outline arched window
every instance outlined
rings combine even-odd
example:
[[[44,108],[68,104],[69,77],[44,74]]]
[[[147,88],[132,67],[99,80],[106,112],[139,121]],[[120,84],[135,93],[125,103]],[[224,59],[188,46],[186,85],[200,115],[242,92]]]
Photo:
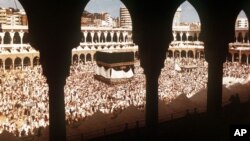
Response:
[[[21,38],[18,32],[16,32],[14,33],[13,42],[15,44],[20,44],[21,42]]]
[[[9,32],[5,32],[4,39],[4,44],[10,44],[11,42],[11,37]]]

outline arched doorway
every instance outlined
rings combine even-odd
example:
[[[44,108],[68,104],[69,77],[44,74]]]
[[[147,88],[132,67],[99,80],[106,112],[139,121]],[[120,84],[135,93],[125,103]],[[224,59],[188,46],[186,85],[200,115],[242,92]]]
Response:
[[[78,62],[78,56],[79,55],[75,54],[73,56],[73,64],[77,64]]]
[[[85,63],[85,55],[84,54],[80,54],[80,61],[83,63]]]
[[[173,57],[173,51],[169,50],[168,53],[168,57],[171,57],[169,58]]]
[[[5,69],[8,70],[13,68],[13,63],[11,58],[7,58],[5,61]]]
[[[190,58],[194,58],[194,56],[193,51],[189,50],[188,53],[188,57]]]
[[[22,62],[21,58],[17,57],[14,61],[14,69],[17,69],[22,67]]]
[[[234,53],[234,62],[239,62],[239,53]]]
[[[241,62],[242,64],[246,64],[247,62],[247,55],[245,54],[241,54]]]
[[[90,53],[88,53],[86,57],[86,62],[91,61],[92,61],[92,58]]]
[[[23,65],[26,66],[31,66],[31,62],[29,57],[25,57],[23,61]]]
[[[176,58],[180,57],[180,53],[177,49],[175,52],[174,50],[174,57]]]

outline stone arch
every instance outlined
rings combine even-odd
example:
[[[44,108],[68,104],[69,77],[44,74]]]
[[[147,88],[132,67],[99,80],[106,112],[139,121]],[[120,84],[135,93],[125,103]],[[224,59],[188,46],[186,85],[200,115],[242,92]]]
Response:
[[[197,33],[194,33],[193,41],[198,41],[198,37]]]
[[[78,56],[79,55],[75,54],[73,56],[73,64],[78,63]]]
[[[194,41],[193,38],[193,36],[188,36],[188,41]]]
[[[128,42],[128,35],[125,36],[125,41],[123,42]]]
[[[203,58],[205,57],[204,51],[200,51],[200,57]]]
[[[119,38],[119,42],[124,42],[124,37],[122,32],[120,32]]]
[[[180,57],[180,52],[177,50],[174,51],[174,56],[175,58]]]
[[[13,44],[20,44],[21,42],[21,38],[19,34],[19,32],[15,32],[14,35],[13,40]]]
[[[25,57],[23,60],[23,65],[26,66],[31,66],[31,61],[29,57]]]
[[[114,32],[113,38],[113,42],[118,42],[118,37],[117,32]]]
[[[97,42],[95,43],[99,42],[98,37],[98,36],[97,32],[94,32],[93,41],[93,42]]]
[[[245,64],[247,61],[247,55],[245,54],[241,54],[241,63]]]
[[[112,33],[108,32],[106,41],[109,42],[111,42],[111,34]]]
[[[183,50],[181,52],[181,57],[187,58],[186,57],[186,52],[187,51]]]
[[[23,36],[23,44],[25,44],[29,43],[29,37],[27,32],[25,32]]]
[[[92,42],[91,33],[89,32],[87,33],[86,42]]]
[[[38,56],[35,56],[33,59],[33,66],[41,65],[40,64],[40,60]]]
[[[239,62],[239,53],[234,53],[234,62]]]
[[[11,37],[9,32],[5,32],[4,37],[4,44],[10,44],[11,42]]]
[[[181,41],[181,37],[179,32],[177,32],[176,36],[176,40],[179,41]]]
[[[7,58],[5,61],[5,69],[12,69],[13,67],[13,62],[11,58]]]
[[[21,67],[22,66],[22,62],[21,58],[17,57],[18,58],[15,58],[14,63],[14,67],[16,70],[17,67]]]
[[[189,50],[188,53],[188,57],[190,58],[194,58],[194,54],[192,50]]]
[[[244,38],[245,43],[249,42],[249,32],[246,32]]]
[[[182,36],[182,41],[187,41],[187,34],[184,32]]]
[[[171,57],[169,58],[173,57],[173,51],[172,50],[168,50],[168,57]]]
[[[89,52],[86,56],[86,62],[91,61],[92,61],[92,58],[90,53]]]
[[[85,63],[85,55],[84,54],[80,54],[80,58],[79,56],[81,62]]]
[[[239,43],[240,41],[242,44],[243,41],[243,37],[242,32],[239,32],[238,35],[238,39],[237,39]]]

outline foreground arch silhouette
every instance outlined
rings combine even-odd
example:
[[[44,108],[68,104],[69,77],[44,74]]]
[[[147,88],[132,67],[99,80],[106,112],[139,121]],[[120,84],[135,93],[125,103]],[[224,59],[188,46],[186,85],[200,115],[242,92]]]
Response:
[[[36,49],[40,51],[40,61],[49,86],[49,103],[50,125],[49,129],[50,137],[50,141],[59,140],[66,141],[65,115],[64,102],[64,88],[65,80],[69,73],[69,68],[71,60],[71,49],[79,45],[81,37],[80,32],[80,27],[81,13],[89,0],[60,1],[38,0],[19,0],[27,13],[29,25],[30,44]],[[172,21],[176,8],[185,0],[152,1],[136,0],[121,0],[126,6],[130,12],[133,24],[133,39],[135,43],[139,45],[139,53],[141,65],[143,67],[146,78],[146,126],[149,132],[149,136],[148,140],[154,140],[156,135],[158,122],[158,79],[165,60],[168,44],[173,40],[172,33]],[[222,76],[223,62],[225,61],[228,50],[228,43],[234,41],[234,30],[235,18],[241,9],[245,11],[249,19],[250,11],[248,0],[227,1],[229,0],[211,1],[206,1],[188,0],[197,10],[200,16],[202,26],[201,29],[201,40],[203,40],[205,45],[205,57],[208,63],[207,108],[208,115],[216,116],[220,112],[222,100],[221,98],[222,92]],[[44,25],[44,20],[50,21]],[[219,23],[225,26],[217,25]],[[224,38],[220,37],[225,34]]]

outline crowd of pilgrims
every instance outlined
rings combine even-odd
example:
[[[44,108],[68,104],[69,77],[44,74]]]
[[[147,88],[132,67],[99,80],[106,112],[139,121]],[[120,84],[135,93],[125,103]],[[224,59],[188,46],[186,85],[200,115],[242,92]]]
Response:
[[[68,125],[78,122],[84,121],[88,117],[99,111],[110,116],[111,118],[119,114],[122,110],[131,105],[133,105],[139,109],[144,111],[145,103],[145,77],[143,73],[143,69],[137,63],[135,66],[135,75],[131,80],[123,84],[111,85],[106,84],[94,79],[94,71],[95,63],[90,63],[78,63],[71,66],[70,71],[70,76],[66,79],[65,94],[65,102],[66,120]],[[0,133],[4,130],[12,133],[17,136],[25,136],[35,134],[39,127],[45,127],[49,125],[48,102],[48,87],[46,83],[46,79],[42,74],[42,70],[41,66],[36,66],[34,67],[26,67],[22,70],[1,70],[0,75]],[[188,96],[192,96],[200,90],[206,88],[207,78],[207,64],[204,59],[178,58],[180,59],[167,58],[165,62],[165,66],[162,70],[159,80],[159,98],[167,103],[172,101],[181,94],[185,94]],[[237,63],[228,62],[224,64],[224,76],[238,77],[246,78],[250,73],[250,66]],[[178,64],[181,68],[187,66],[195,66],[194,68],[182,70],[181,72],[175,70],[175,65]]]

